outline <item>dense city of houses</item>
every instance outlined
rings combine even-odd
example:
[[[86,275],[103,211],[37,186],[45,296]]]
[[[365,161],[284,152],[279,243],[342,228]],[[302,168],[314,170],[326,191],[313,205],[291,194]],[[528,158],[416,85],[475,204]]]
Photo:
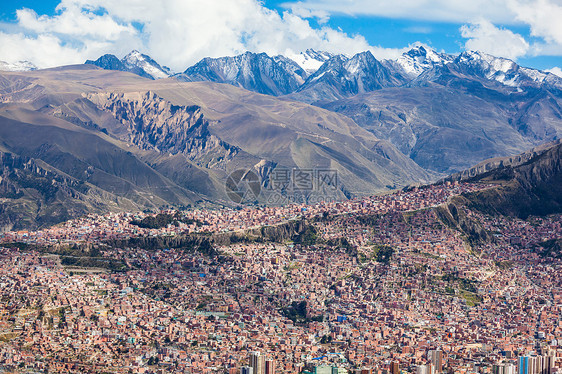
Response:
[[[562,238],[562,215],[524,220],[488,215],[466,210],[465,214],[489,233],[485,240],[475,240],[443,220],[435,208],[455,196],[490,186],[450,183],[385,195],[311,205],[182,211],[180,221],[161,228],[143,228],[131,223],[145,218],[149,213],[91,215],[40,231],[7,232],[0,236],[0,359],[0,369],[18,372],[215,373],[418,373],[550,374],[558,371],[562,358],[562,269],[558,253],[540,251],[542,242]],[[293,220],[307,220],[309,227],[301,237],[282,241],[246,240],[216,247],[213,254],[182,248],[120,248],[102,244],[110,240],[238,232],[259,227],[280,225]],[[100,252],[91,255],[127,265],[120,271],[67,264],[63,255],[36,249],[57,245],[88,245]]]

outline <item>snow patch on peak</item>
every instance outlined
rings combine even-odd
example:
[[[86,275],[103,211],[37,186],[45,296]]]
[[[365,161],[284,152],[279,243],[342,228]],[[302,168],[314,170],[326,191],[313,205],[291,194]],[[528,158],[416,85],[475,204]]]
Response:
[[[375,59],[370,52],[362,52],[364,53],[359,53],[352,57],[351,59],[347,60],[344,67],[350,75],[356,75],[359,71],[368,69],[370,64],[375,63]]]
[[[439,53],[428,47],[421,45],[419,45],[402,54],[395,62],[408,74],[412,76],[418,76],[424,72],[436,66],[446,64],[452,62],[453,58],[449,55]]]
[[[506,73],[516,68],[517,64],[511,60],[505,58],[497,57],[481,52],[473,51],[468,51],[463,53],[459,57],[459,62],[471,64],[475,63],[480,65],[490,71],[490,74],[493,74],[497,72],[501,72]]]
[[[133,50],[122,59],[122,63],[129,68],[137,67],[153,77],[155,79],[161,79],[169,77],[171,73],[168,68],[162,67],[151,58],[148,56],[143,54],[136,50]]]
[[[295,62],[303,69],[308,73],[311,74],[315,72],[327,61],[335,55],[327,52],[321,51],[316,51],[312,49],[307,49],[307,50],[298,54],[290,54],[286,56]]]
[[[346,71],[347,70],[349,74],[354,75],[360,70],[363,65],[359,59],[354,59],[350,60],[346,67]]]
[[[538,83],[543,83],[546,79],[548,77],[548,73],[543,72],[539,70],[520,67],[519,71],[524,74],[529,78]]]
[[[535,69],[522,67],[513,61],[506,58],[497,57],[481,52],[467,51],[458,56],[457,63],[477,67],[485,78],[497,81],[507,86],[515,87],[519,88],[531,84],[540,84],[547,83],[556,86],[562,85],[552,74]]]

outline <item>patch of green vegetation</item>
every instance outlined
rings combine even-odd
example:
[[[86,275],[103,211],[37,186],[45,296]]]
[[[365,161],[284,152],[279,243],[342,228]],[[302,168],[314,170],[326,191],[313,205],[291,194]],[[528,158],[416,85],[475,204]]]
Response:
[[[61,256],[61,264],[65,266],[87,267],[94,268],[100,268],[107,269],[113,271],[120,272],[129,270],[129,267],[122,261],[114,259],[105,258],[85,257],[81,257]]]
[[[441,279],[446,282],[450,284],[452,283],[457,284],[460,289],[468,292],[475,293],[477,292],[476,282],[475,281],[464,278],[459,277],[453,274],[449,274],[442,275]]]
[[[9,342],[17,337],[17,334],[15,333],[2,333],[4,334],[0,334],[0,342],[6,343],[10,343]]]
[[[289,265],[284,268],[287,271],[291,271],[297,269],[299,269],[301,266],[301,264],[297,262],[291,262]]]
[[[433,209],[431,208],[424,208],[420,209],[411,211],[407,211],[402,213],[403,217],[407,220],[412,217],[419,213],[421,213]]]
[[[295,244],[310,245],[308,246],[317,244],[318,236],[317,230],[316,229],[314,225],[308,224],[307,224],[304,229],[303,231],[298,234],[292,239]]]
[[[323,335],[320,341],[321,344],[329,344],[331,343],[333,339],[331,335]]]
[[[293,301],[289,306],[285,307],[280,310],[281,314],[295,323],[304,324],[314,321],[322,322],[324,319],[323,315],[312,317],[307,317],[307,301],[303,301],[299,302]]]
[[[345,249],[348,253],[352,252],[355,249],[353,245],[349,242],[347,238],[343,237],[339,237],[337,238],[330,239],[325,242],[326,246],[341,248]]]
[[[163,213],[158,214],[155,216],[148,216],[141,220],[135,220],[131,221],[131,224],[142,228],[157,229],[167,227],[170,223],[178,227],[179,223],[191,224],[195,223],[197,226],[201,226],[202,222],[192,219],[188,219],[182,216],[181,213],[178,212],[174,215]]]
[[[512,268],[513,267],[513,263],[514,262],[505,260],[503,261],[494,261],[495,266],[499,269],[503,270],[507,270]]]
[[[548,257],[558,258],[562,258],[562,239],[552,239],[539,243],[539,247],[537,247],[537,254],[543,258]]]
[[[370,257],[366,256],[364,253],[360,252],[358,252],[356,258],[357,256],[357,261],[362,264],[363,264],[370,261]]]
[[[197,311],[201,311],[205,310],[206,306],[207,308],[207,303],[205,302],[201,302],[203,303],[199,303],[196,308]]]
[[[29,244],[25,243],[15,242],[10,242],[8,243],[0,243],[0,247],[9,248],[16,248],[20,250],[20,251],[24,251],[34,249],[36,249],[36,246],[34,247]]]
[[[392,257],[394,250],[391,246],[383,245],[373,245],[371,254],[366,254],[362,252],[357,251],[355,255],[359,263],[366,263],[370,261],[376,261],[376,262],[388,265]]]
[[[187,251],[196,251],[211,257],[215,257],[219,254],[212,244],[212,238],[202,235],[179,235],[175,236],[164,236],[154,237],[148,236],[138,237],[134,237],[127,240],[109,240],[105,242],[109,246],[117,248],[139,248],[147,250],[156,250],[164,248],[175,248]]]
[[[482,298],[478,295],[474,293],[468,292],[463,292],[462,291],[461,296],[465,299],[467,306],[472,307],[476,306],[482,302]]]
[[[428,268],[429,267],[425,264],[423,264],[415,263],[412,269],[411,267],[409,271],[409,276],[414,276],[418,274],[422,274],[426,272]]]
[[[440,256],[436,255],[426,252],[419,252],[422,256],[436,260],[442,260],[442,258]]]
[[[395,249],[390,246],[384,245],[374,245],[373,247],[372,258],[377,262],[385,264],[389,264],[393,254],[394,254],[394,250]]]

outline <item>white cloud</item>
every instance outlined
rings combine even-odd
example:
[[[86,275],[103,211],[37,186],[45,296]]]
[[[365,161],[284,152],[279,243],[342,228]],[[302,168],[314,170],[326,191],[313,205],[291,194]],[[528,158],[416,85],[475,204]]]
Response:
[[[469,50],[480,51],[499,57],[503,57],[515,60],[519,57],[524,56],[529,50],[529,43],[520,35],[515,33],[510,30],[496,27],[490,21],[482,20],[478,22],[468,25],[463,25],[460,29],[462,37],[468,39],[465,44],[465,49]]]
[[[558,67],[554,67],[550,69],[545,70],[562,78],[562,69]]]
[[[542,38],[548,43],[562,45],[562,4],[560,1],[554,2],[550,0],[509,0],[510,7],[516,14],[516,18],[530,26],[531,30],[531,35]]]
[[[62,46],[60,39],[51,35],[40,35],[36,37],[28,37],[20,33],[16,34],[7,34],[0,31],[0,59],[9,62],[13,62],[26,60],[32,62],[39,67],[50,67],[60,65],[62,60],[66,64],[83,63],[81,52],[71,48]]]
[[[298,7],[313,12],[325,12],[331,14],[336,13],[352,15],[367,15],[392,18],[465,23],[481,18],[485,18],[497,23],[508,24],[513,23],[515,14],[507,5],[507,0],[405,0],[390,2],[386,0],[305,0],[296,2],[292,1],[283,4],[288,8]]]
[[[38,16],[34,10],[28,9],[21,9],[16,11],[19,24],[22,28],[40,33],[53,33],[77,36],[86,36],[108,40],[117,40],[123,34],[136,34],[135,28],[130,25],[120,24],[113,19],[108,15],[97,15],[86,9],[81,8],[75,4],[70,4],[68,8],[61,8],[61,12],[53,17],[44,16]]]
[[[430,34],[434,31],[433,30],[431,27],[427,26],[411,26],[403,29],[403,31],[408,33],[423,34]]]
[[[295,15],[302,18],[316,18],[320,24],[324,24],[328,22],[329,18],[329,13],[325,11],[321,10],[312,10],[301,6],[298,3],[290,5],[291,12]]]
[[[478,24],[480,20],[484,19],[496,25],[510,26],[529,26],[531,36],[538,37],[526,51],[528,56],[547,55],[562,55],[562,0],[408,0],[390,2],[385,0],[288,0],[283,6],[289,9],[300,8],[303,15],[308,11],[313,18],[315,14],[324,14],[328,17],[334,14],[361,15],[400,19],[415,20],[427,22],[442,22],[464,24]],[[502,51],[504,56],[521,56],[521,51],[525,48],[524,44],[509,34],[506,29],[499,29],[505,32],[495,34],[512,43],[506,48],[499,46],[492,48],[491,41],[482,35],[469,42],[473,47],[478,46],[486,47],[489,53],[495,50]],[[475,26],[467,26],[467,32],[472,34],[471,29]]]
[[[267,8],[258,0],[217,1],[213,0],[118,0],[61,0],[55,16],[38,15],[32,10],[24,9],[17,11],[19,34],[3,34],[3,38],[15,46],[19,40],[25,41],[18,49],[18,59],[27,59],[42,67],[73,63],[95,58],[104,53],[113,53],[120,57],[132,49],[138,49],[177,71],[181,71],[206,56],[214,57],[239,54],[247,50],[271,54],[294,53],[310,48],[338,53],[354,54],[361,51],[370,50],[378,57],[397,56],[401,50],[370,46],[363,36],[346,34],[340,30],[335,30],[325,25],[320,28],[313,28],[305,17],[322,17],[322,12],[295,13],[287,11],[280,14]],[[61,53],[43,51],[51,56],[45,59],[33,49],[43,39],[48,38],[50,49]],[[3,47],[0,59],[8,61],[17,60]],[[132,25],[143,25],[137,29]]]

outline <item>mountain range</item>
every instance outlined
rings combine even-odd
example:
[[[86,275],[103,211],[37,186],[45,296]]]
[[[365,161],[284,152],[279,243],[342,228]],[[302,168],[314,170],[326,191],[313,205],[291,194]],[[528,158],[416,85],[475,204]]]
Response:
[[[130,72],[137,75],[151,79],[160,79],[169,77],[172,74],[169,68],[161,66],[150,57],[135,50],[133,50],[121,59],[111,54],[106,54],[94,61],[88,60],[84,63],[97,66],[107,70],[114,70]]]
[[[247,52],[236,57],[206,58],[178,74],[136,50],[121,59],[109,54],[84,64],[41,70],[23,63],[3,70],[28,70],[0,72],[0,157],[3,167],[0,182],[0,229],[39,227],[89,212],[153,209],[168,205],[232,205],[225,184],[233,170],[250,170],[260,177],[262,192],[268,189],[271,176],[282,170],[334,170],[338,176],[338,185],[328,191],[298,192],[300,201],[349,198],[424,183],[470,168],[486,159],[516,154],[562,137],[562,79],[550,73],[518,66],[515,62],[477,52],[466,52],[456,55],[440,53],[420,45],[394,60],[377,60],[369,51],[348,56],[308,50],[295,56],[276,56]],[[252,203],[273,203],[261,193]],[[274,191],[286,198],[289,190]]]
[[[252,170],[265,183],[273,170],[335,170],[340,180],[333,190],[322,192],[320,197],[338,199],[387,190],[432,179],[432,175],[424,170],[390,144],[358,126],[349,118],[315,106],[258,94],[228,85],[205,82],[179,82],[173,79],[153,80],[119,70],[104,70],[88,64],[33,71],[0,73],[0,152],[5,155],[0,189],[4,193],[0,208],[3,229],[40,226],[92,211],[105,211],[153,209],[168,205],[232,204],[226,193],[225,182],[229,174],[237,170]],[[268,203],[262,195],[255,202]],[[47,185],[50,193],[43,193]]]
[[[378,138],[389,141],[403,153],[429,172],[445,175],[466,169],[485,159],[519,153],[543,143],[560,138],[562,113],[562,78],[547,72],[523,67],[510,60],[470,51],[455,55],[441,53],[420,45],[404,53],[396,60],[377,60],[369,50],[350,57],[309,50],[290,58],[283,56],[271,57],[264,53],[257,54],[248,52],[234,57],[206,58],[181,73],[170,76],[181,81],[205,81],[228,84],[256,92],[311,104],[345,115]],[[160,66],[153,63],[153,70]],[[146,61],[154,61],[146,56]]]

